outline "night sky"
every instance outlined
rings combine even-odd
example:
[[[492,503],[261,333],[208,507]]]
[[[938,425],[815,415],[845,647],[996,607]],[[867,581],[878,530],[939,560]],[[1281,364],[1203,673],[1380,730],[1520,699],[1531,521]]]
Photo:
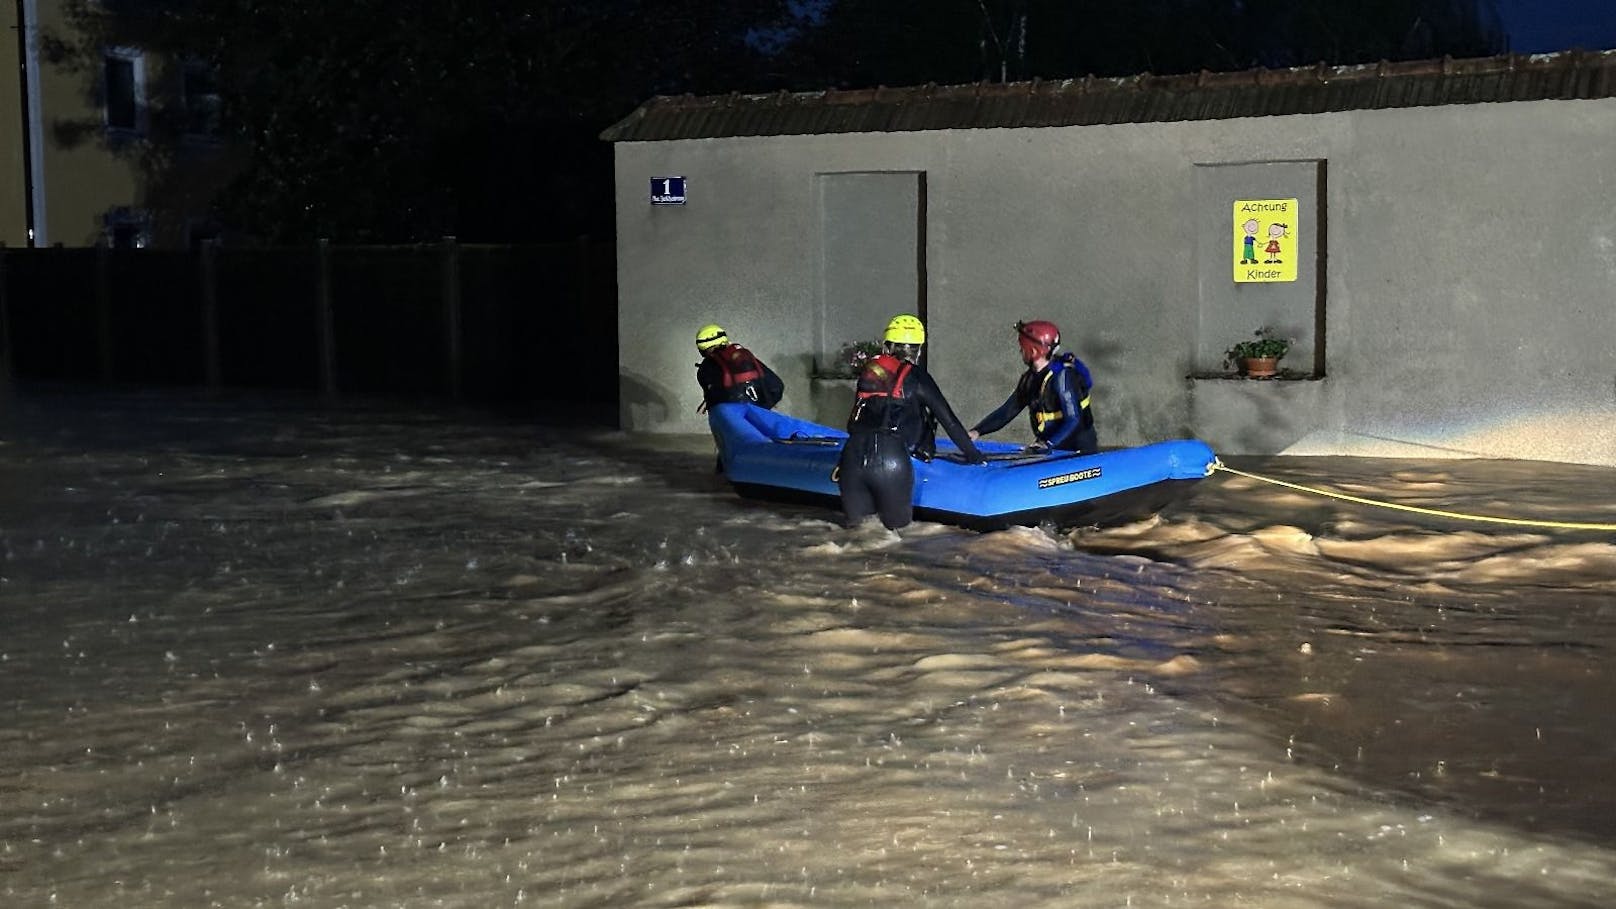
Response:
[[[1520,53],[1545,53],[1580,47],[1586,50],[1616,49],[1616,0],[1497,0],[1497,7],[1509,37],[1509,50]]]

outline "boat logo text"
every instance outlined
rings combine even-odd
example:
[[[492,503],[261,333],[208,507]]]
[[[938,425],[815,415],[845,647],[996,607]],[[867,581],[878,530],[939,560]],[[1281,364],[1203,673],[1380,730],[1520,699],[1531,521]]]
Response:
[[[1103,470],[1099,467],[1093,467],[1080,471],[1039,479],[1037,488],[1046,489],[1071,483],[1092,479],[1101,476]]]

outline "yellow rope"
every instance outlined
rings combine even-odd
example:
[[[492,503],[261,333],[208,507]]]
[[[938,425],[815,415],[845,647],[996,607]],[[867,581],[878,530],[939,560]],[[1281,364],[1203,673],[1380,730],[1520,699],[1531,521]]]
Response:
[[[1616,531],[1616,524],[1564,522],[1509,518],[1470,514],[1385,502],[1296,484],[1251,473],[1228,467],[1219,460],[1214,460],[1209,472],[1219,470],[1259,481],[1300,491],[1367,505],[1449,518],[1522,526],[1585,530]]]

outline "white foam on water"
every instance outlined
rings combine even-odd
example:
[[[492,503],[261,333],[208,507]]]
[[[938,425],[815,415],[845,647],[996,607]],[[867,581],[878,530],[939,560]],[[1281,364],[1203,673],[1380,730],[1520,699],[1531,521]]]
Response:
[[[1453,527],[1213,478],[1161,517],[1108,531],[970,533],[936,525],[845,530],[825,510],[740,501],[711,472],[711,441],[556,435],[532,449],[525,426],[429,423],[380,412],[302,417],[235,406],[195,443],[207,402],[49,401],[50,421],[20,426],[0,453],[7,507],[0,525],[0,754],[0,903],[68,906],[939,905],[1292,907],[1598,905],[1610,902],[1616,873],[1605,785],[1574,760],[1608,753],[1604,692],[1613,635],[1610,538]],[[1371,495],[1559,513],[1608,510],[1609,471],[1470,463],[1282,459],[1264,466]],[[74,429],[86,406],[133,414],[116,433],[98,411]],[[163,414],[183,414],[188,431],[159,438]],[[408,494],[395,494],[400,456],[408,460]]]

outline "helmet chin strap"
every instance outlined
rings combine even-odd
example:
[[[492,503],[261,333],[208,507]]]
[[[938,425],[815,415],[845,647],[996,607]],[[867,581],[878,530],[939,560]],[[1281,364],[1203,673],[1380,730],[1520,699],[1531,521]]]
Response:
[[[899,343],[895,342],[885,342],[886,352],[911,363],[917,363],[923,345]]]
[[[1056,350],[1060,347],[1058,332],[1056,342],[1048,344],[1042,339],[1030,332],[1025,321],[1019,320],[1013,325],[1019,336],[1029,341],[1043,352],[1040,355],[1031,359],[1024,357],[1024,363],[1030,366],[1038,359],[1051,360],[1054,356]]]

